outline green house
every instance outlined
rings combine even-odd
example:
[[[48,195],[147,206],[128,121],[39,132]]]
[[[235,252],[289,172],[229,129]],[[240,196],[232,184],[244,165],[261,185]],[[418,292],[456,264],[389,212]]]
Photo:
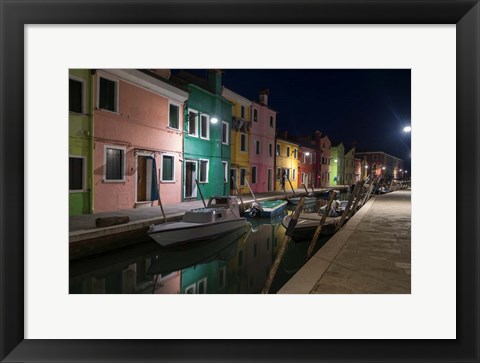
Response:
[[[69,216],[93,213],[93,198],[92,187],[93,165],[93,115],[92,104],[93,84],[91,72],[87,69],[70,69],[69,72]]]
[[[345,151],[343,143],[340,143],[339,145],[331,147],[331,152],[330,175],[330,186],[341,185],[345,184],[344,176],[345,172]]]
[[[175,81],[188,85],[189,96],[185,109],[183,174],[183,193],[182,200],[201,199],[202,195],[206,201],[210,196],[219,195],[228,195],[230,188],[229,172],[230,168],[230,131],[232,116],[232,104],[222,96],[222,86],[221,82],[222,72],[218,70],[208,70],[207,80],[186,72],[181,72],[175,76]]]

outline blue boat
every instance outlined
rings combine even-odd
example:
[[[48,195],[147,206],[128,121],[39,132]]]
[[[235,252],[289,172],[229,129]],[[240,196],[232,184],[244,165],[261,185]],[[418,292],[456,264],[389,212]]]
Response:
[[[253,202],[250,208],[244,212],[250,217],[268,217],[272,218],[282,213],[286,209],[288,202],[284,200],[270,200],[266,201],[259,201]]]

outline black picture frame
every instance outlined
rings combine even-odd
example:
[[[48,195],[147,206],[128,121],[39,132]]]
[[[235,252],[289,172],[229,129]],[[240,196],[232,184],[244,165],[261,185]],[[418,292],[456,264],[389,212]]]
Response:
[[[250,0],[238,1],[186,0],[172,1],[67,1],[23,1],[1,0],[1,121],[0,126],[1,148],[0,181],[1,224],[0,359],[5,362],[48,362],[99,361],[134,362],[147,361],[198,362],[202,361],[251,362],[355,361],[370,362],[436,361],[479,362],[479,231],[478,227],[479,187],[479,150],[480,6],[477,0],[453,1],[389,0],[367,1],[360,0],[332,1],[256,1]],[[457,256],[457,339],[450,340],[171,340],[24,340],[24,147],[24,54],[24,25],[29,24],[162,24],[228,23],[261,24],[456,24],[457,96],[456,144]],[[445,151],[439,150],[438,158]]]

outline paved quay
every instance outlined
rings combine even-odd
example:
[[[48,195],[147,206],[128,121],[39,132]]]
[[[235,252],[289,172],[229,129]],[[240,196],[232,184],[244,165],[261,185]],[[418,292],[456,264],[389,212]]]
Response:
[[[126,246],[132,243],[136,237],[144,236],[150,225],[154,224],[163,223],[164,219],[160,207],[156,206],[110,212],[106,212],[74,216],[69,216],[69,236],[70,258],[78,258]],[[167,221],[171,221],[180,220],[185,212],[192,209],[204,207],[201,200],[191,201],[168,205],[163,206]],[[105,227],[96,227],[95,219],[103,217],[115,217],[129,216],[129,223]],[[286,199],[286,194],[282,191],[275,191],[264,193],[255,193],[256,200],[263,200]],[[251,194],[241,196],[245,205],[248,206],[254,199]],[[295,194],[300,195],[305,194],[305,189],[296,189]],[[347,186],[338,186],[334,189],[341,189]],[[318,188],[314,191],[326,190],[326,188]],[[286,193],[289,196],[293,196],[292,191]]]
[[[340,231],[335,234],[277,293],[281,294],[411,294],[411,190],[402,190],[371,198]]]

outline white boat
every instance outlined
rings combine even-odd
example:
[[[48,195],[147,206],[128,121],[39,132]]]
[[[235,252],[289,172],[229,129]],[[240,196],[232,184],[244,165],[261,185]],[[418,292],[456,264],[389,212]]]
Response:
[[[348,202],[348,200],[334,200],[332,203],[330,211],[328,216],[331,217],[341,216],[342,214],[345,210],[347,206]],[[327,204],[319,209],[319,213],[322,214],[326,211]]]
[[[235,197],[227,196],[215,196],[210,198],[206,207],[194,209],[185,213],[182,220],[177,222],[169,222],[151,226],[148,232],[149,237],[162,246],[166,247],[176,245],[193,241],[204,240],[221,236],[235,230],[243,227],[248,223],[246,219],[241,217],[237,200]]]
[[[318,226],[322,216],[315,213],[300,213],[299,217],[294,227],[292,238],[297,239],[311,239],[313,236]],[[324,224],[321,231],[321,236],[329,236],[334,234],[341,217],[326,217]],[[282,219],[282,226],[288,230],[290,223],[292,219],[292,215],[288,215]]]

